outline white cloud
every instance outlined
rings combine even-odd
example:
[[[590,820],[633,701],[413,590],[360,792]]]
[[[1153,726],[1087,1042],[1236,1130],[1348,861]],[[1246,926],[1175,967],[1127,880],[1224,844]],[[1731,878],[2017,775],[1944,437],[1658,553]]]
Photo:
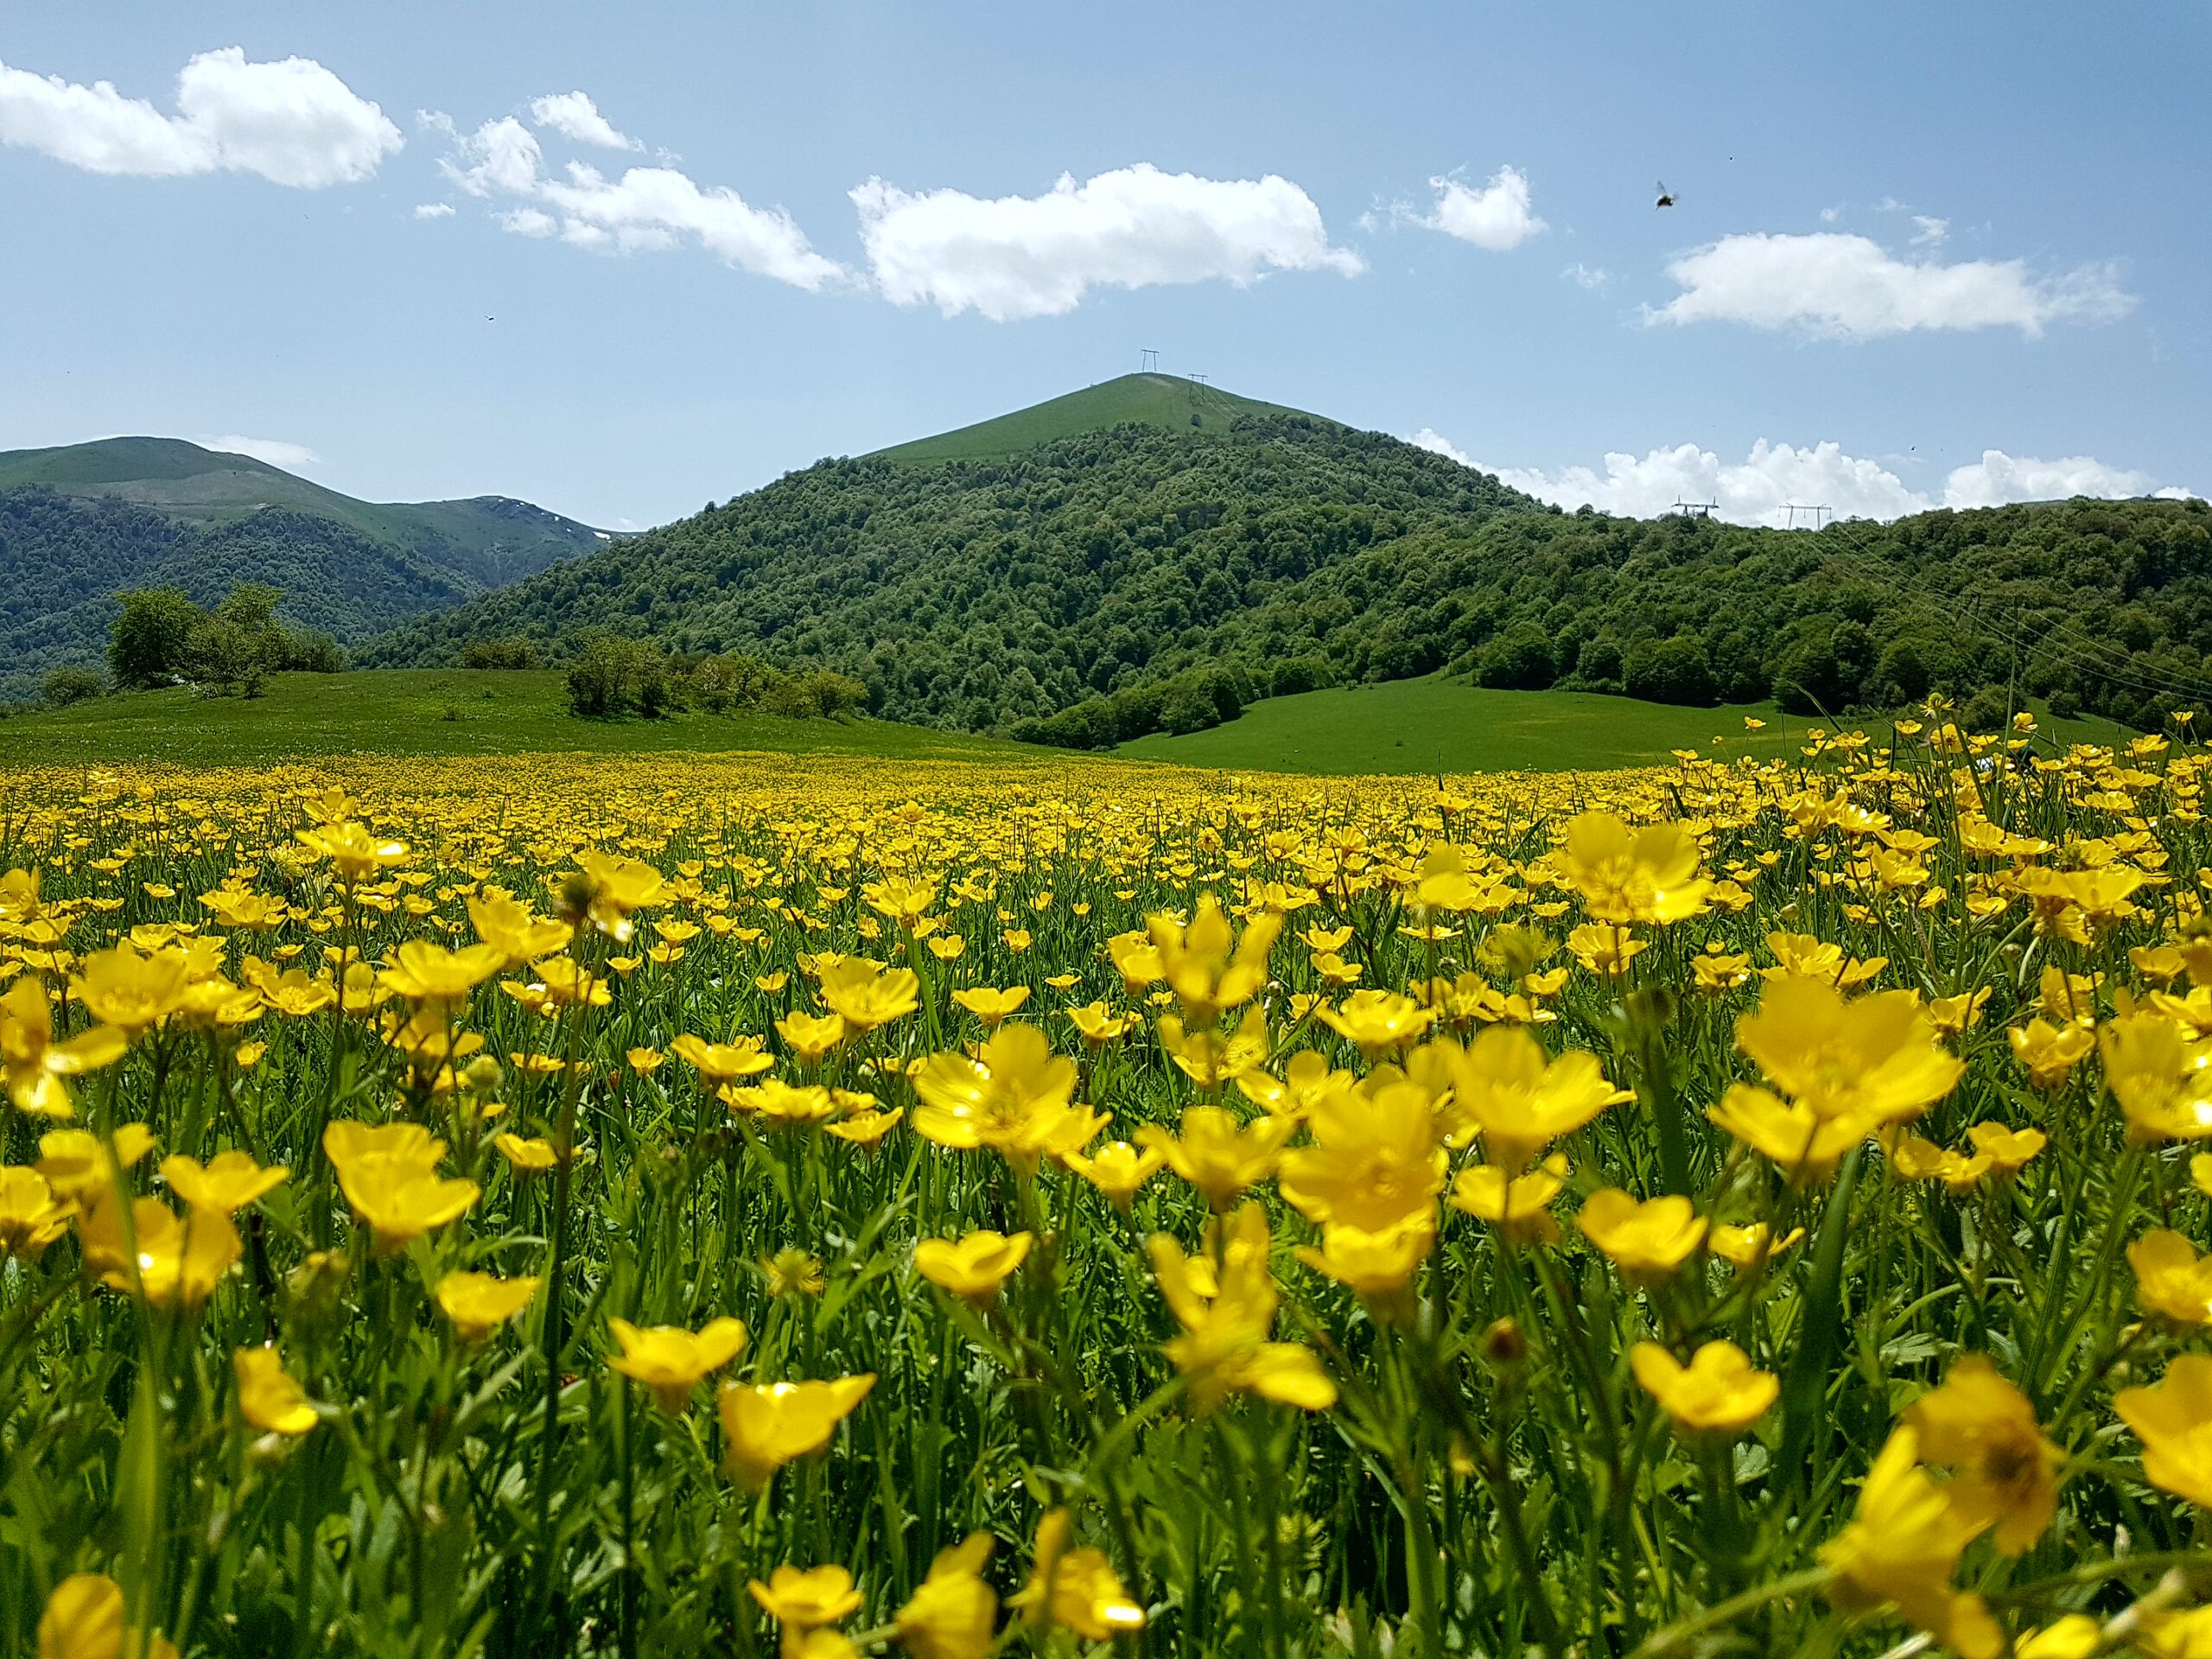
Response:
[[[456,211],[451,204],[440,202],[419,203],[413,210],[412,217],[420,219],[434,219],[453,217]]]
[[[1561,276],[1589,293],[1600,291],[1611,283],[1611,273],[1601,268],[1593,268],[1577,262],[1567,265],[1561,272]]]
[[[425,113],[424,124],[448,136],[453,149],[439,163],[447,178],[471,197],[511,202],[494,215],[505,229],[524,237],[560,239],[579,248],[621,253],[658,252],[692,242],[734,267],[814,291],[846,277],[844,268],[813,250],[803,232],[784,210],[756,207],[727,188],[702,188],[681,171],[664,167],[632,168],[613,180],[587,164],[571,161],[559,175],[547,172],[537,138],[517,118],[506,116],[486,122],[472,133],[461,133],[443,116]]]
[[[590,97],[580,90],[566,93],[546,95],[531,100],[531,117],[537,125],[550,128],[579,143],[625,150],[642,150],[643,143],[618,131],[603,117]]]
[[[283,186],[315,188],[367,179],[404,141],[376,104],[356,96],[338,76],[310,59],[249,63],[241,48],[232,48],[195,54],[178,75],[175,116],[163,114],[147,100],[126,98],[105,80],[86,86],[0,65],[0,143],[28,148],[91,172],[137,176],[181,176],[223,170],[250,172]]]
[[[2133,304],[2110,264],[2087,265],[2053,278],[2036,279],[2022,260],[1944,263],[1897,258],[1869,238],[1851,233],[1822,232],[1808,234],[1738,234],[1695,251],[1669,264],[1668,273],[1684,290],[1665,306],[1645,311],[1646,322],[1734,321],[1767,329],[1798,328],[1819,336],[1864,340],[1919,330],[2014,327],[2033,338],[2052,321],[2107,321],[2125,314]]]
[[[1517,169],[1509,166],[1501,168],[1484,188],[1478,190],[1453,177],[1433,177],[1429,182],[1437,194],[1430,210],[1421,214],[1402,206],[1398,213],[1412,222],[1492,251],[1509,251],[1548,226],[1532,213],[1529,178]]]
[[[1936,246],[1942,245],[1948,238],[1949,220],[1945,218],[1914,214],[1913,222],[1916,228],[1911,241],[1914,245]]]
[[[1725,463],[1717,454],[1690,443],[1652,450],[1641,457],[1628,452],[1607,453],[1600,469],[1574,465],[1554,470],[1484,467],[1432,429],[1424,428],[1408,442],[1496,475],[1514,488],[1568,509],[1589,505],[1613,515],[1647,518],[1669,512],[1676,502],[1716,503],[1715,516],[1739,524],[1783,526],[1793,521],[1787,504],[1798,505],[1795,524],[1811,523],[1802,508],[1826,507],[1827,518],[1892,518],[1942,506],[1963,509],[2082,495],[2113,498],[2144,495],[2152,481],[2147,474],[2107,466],[2088,456],[2046,461],[1986,449],[1979,462],[1951,470],[1939,495],[1916,490],[1877,461],[1847,454],[1832,441],[1799,448],[1758,440],[1742,463]],[[2160,490],[2158,494],[2186,495],[2183,490]]]
[[[2088,456],[2077,456],[2050,461],[2010,456],[2001,450],[1986,449],[1980,462],[1955,468],[1947,476],[1943,505],[1957,508],[1997,505],[2006,502],[2066,499],[2077,495],[2118,498],[2145,494],[2154,480],[2146,474],[2109,467]]]
[[[233,435],[199,438],[195,440],[204,449],[245,456],[283,468],[295,469],[316,465],[321,459],[315,451],[307,446],[285,441]]]
[[[1471,456],[1461,450],[1448,439],[1431,428],[1424,427],[1406,440],[1415,446],[1442,455],[1462,465],[1471,467],[1477,465]]]
[[[1365,268],[1357,253],[1330,245],[1319,208],[1301,188],[1274,175],[1255,180],[1217,181],[1140,164],[1101,174],[1080,184],[1066,174],[1044,196],[982,199],[949,188],[915,194],[874,177],[849,193],[860,215],[861,237],[878,289],[898,305],[935,303],[946,316],[972,309],[994,321],[1059,315],[1073,310],[1093,285],[1133,288],[1220,280],[1246,286],[1271,270],[1332,270],[1349,277]]]

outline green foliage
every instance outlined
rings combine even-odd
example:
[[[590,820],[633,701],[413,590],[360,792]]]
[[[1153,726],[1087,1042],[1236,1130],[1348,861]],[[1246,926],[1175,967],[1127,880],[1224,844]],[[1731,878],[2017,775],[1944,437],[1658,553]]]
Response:
[[[494,639],[471,641],[458,653],[457,664],[463,669],[524,671],[537,669],[543,665],[535,645],[527,637],[518,635]]]
[[[99,671],[83,666],[67,665],[49,671],[41,682],[41,697],[49,707],[60,708],[104,695],[107,690],[107,680]]]
[[[1133,424],[1057,437],[995,458],[901,462],[880,457],[824,461],[742,498],[410,626],[366,648],[367,661],[396,665],[449,664],[469,642],[526,636],[547,654],[582,626],[605,623],[686,656],[741,653],[791,671],[826,666],[865,682],[877,715],[944,729],[995,730],[1086,746],[1161,728],[1150,692],[1204,669],[1243,675],[1243,702],[1313,685],[1417,677],[1447,664],[1491,687],[1642,691],[1693,702],[1786,701],[1833,716],[2016,678],[2024,696],[2068,690],[2079,708],[2156,726],[2171,706],[2212,700],[2212,518],[2196,503],[2072,501],[1794,532],[1557,512],[1458,464],[1390,438],[1289,414],[1248,414],[1198,429]],[[1178,717],[1198,717],[1196,697],[1181,696]]]
[[[121,607],[111,629],[107,652],[110,671],[118,688],[138,689],[169,683],[183,676],[189,662],[189,637],[202,614],[186,593],[172,586],[124,593],[118,596]]]

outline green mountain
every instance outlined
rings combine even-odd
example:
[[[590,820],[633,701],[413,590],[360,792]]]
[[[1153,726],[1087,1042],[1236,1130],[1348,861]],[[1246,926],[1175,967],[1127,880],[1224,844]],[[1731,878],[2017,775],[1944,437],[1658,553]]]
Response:
[[[284,590],[283,614],[293,626],[352,641],[389,630],[416,614],[452,607],[563,558],[606,545],[606,534],[509,498],[388,505],[358,501],[256,460],[169,439],[123,438],[62,448],[0,453],[0,696],[26,696],[53,666],[99,661],[115,607],[112,595],[125,588],[173,585],[210,605],[240,580],[264,581]]]
[[[531,574],[559,558],[596,548],[610,538],[607,534],[520,500],[497,496],[417,504],[372,504],[332,491],[254,458],[168,438],[124,437],[51,448],[0,452],[0,491],[27,485],[44,485],[68,496],[117,498],[194,526],[219,526],[272,508],[329,519],[429,564],[444,567],[488,588]]]
[[[2147,724],[2177,705],[2212,706],[2212,517],[2202,502],[2082,500],[1782,532],[1681,518],[1644,522],[1556,510],[1403,441],[1216,392],[1228,419],[1174,420],[1176,382],[1133,376],[955,433],[862,458],[826,461],[724,504],[410,625],[360,653],[367,664],[442,666],[467,642],[525,636],[554,661],[586,630],[609,626],[683,654],[736,653],[843,671],[866,682],[876,714],[901,721],[1088,747],[1214,726],[1256,697],[1446,671],[1497,689],[1571,689],[1689,705],[1777,699],[1805,714],[1898,705],[1927,695],[2044,697],[2063,717],[2082,709]]]
[[[882,458],[909,462],[1001,458],[1064,438],[1130,424],[1182,433],[1225,430],[1241,416],[1303,416],[1305,412],[1231,394],[1187,378],[1154,373],[1135,373],[1121,377],[1020,410],[877,452]]]

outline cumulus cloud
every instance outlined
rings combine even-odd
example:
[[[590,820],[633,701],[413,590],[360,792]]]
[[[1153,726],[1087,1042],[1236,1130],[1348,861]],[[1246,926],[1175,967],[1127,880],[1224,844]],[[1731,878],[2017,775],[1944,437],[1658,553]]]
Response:
[[[934,303],[948,317],[971,309],[995,321],[1060,315],[1073,310],[1094,285],[1128,289],[1219,280],[1246,286],[1272,270],[1331,270],[1349,277],[1364,269],[1357,253],[1331,245],[1319,208],[1301,188],[1279,176],[1225,181],[1164,172],[1147,162],[1100,174],[1081,184],[1066,174],[1043,196],[983,199],[951,188],[913,194],[874,177],[851,191],[871,271],[881,294],[900,306]]]
[[[420,203],[413,210],[412,217],[420,219],[434,219],[453,217],[456,211],[451,204],[441,202]]]
[[[229,170],[252,173],[282,186],[315,188],[368,179],[404,141],[377,104],[359,98],[334,73],[310,59],[249,63],[242,48],[232,48],[195,54],[178,75],[175,116],[162,113],[148,100],[127,98],[105,79],[85,86],[0,64],[0,143],[31,149],[85,170],[108,175],[164,177]]]
[[[1914,245],[1940,245],[1948,238],[1949,220],[1944,218],[1915,214],[1912,219],[1916,230],[1911,239]]]
[[[1599,292],[1611,282],[1611,274],[1604,269],[1589,267],[1579,261],[1566,267],[1561,273],[1562,276],[1586,292]]]
[[[530,108],[536,124],[555,130],[575,142],[622,150],[642,150],[643,143],[620,132],[601,115],[592,99],[581,90],[566,93],[547,95],[533,99]]]
[[[1623,517],[1649,518],[1669,512],[1677,502],[1716,503],[1715,516],[1740,524],[1777,526],[1810,523],[1802,508],[1825,506],[1830,518],[1892,518],[1942,506],[1963,509],[2082,495],[2118,498],[2145,494],[2153,480],[2147,474],[2110,467],[2086,456],[2046,461],[1986,449],[1980,461],[1951,470],[1939,494],[1916,490],[1878,461],[1847,454],[1833,441],[1802,447],[1759,440],[1741,463],[1724,462],[1717,454],[1691,443],[1654,449],[1641,457],[1628,452],[1607,453],[1600,468],[1575,465],[1554,470],[1483,466],[1433,429],[1424,428],[1408,441],[1496,475],[1511,487],[1564,507],[1592,506]],[[2181,497],[2188,492],[2170,488],[2157,493]]]
[[[321,459],[316,452],[305,445],[281,440],[233,435],[204,437],[195,440],[204,449],[245,456],[279,467],[295,469],[316,465]]]
[[[1645,311],[1647,323],[1738,322],[1765,329],[1796,328],[1815,335],[1862,340],[1921,330],[1965,330],[2010,326],[2033,338],[2052,322],[2106,322],[2126,314],[2134,304],[2111,264],[2090,264],[2050,277],[2037,278],[2022,260],[1961,262],[1900,258],[1864,236],[1836,232],[1731,235],[1674,261],[1667,272],[1683,291],[1664,306]]]
[[[1424,427],[1407,439],[1414,445],[1442,455],[1464,466],[1473,467],[1478,465],[1470,455],[1459,448],[1446,436],[1427,427]]]
[[[613,179],[581,161],[550,172],[538,137],[512,116],[494,118],[464,134],[446,117],[425,113],[423,124],[447,137],[451,149],[439,164],[446,177],[467,195],[502,205],[493,216],[509,232],[532,238],[555,238],[584,249],[623,253],[652,252],[693,244],[734,267],[814,291],[846,277],[842,266],[816,251],[793,219],[783,209],[753,207],[732,188],[702,187],[683,172],[666,167],[632,167]],[[578,110],[563,103],[563,117],[574,117]],[[575,136],[549,118],[552,129]]]
[[[1429,180],[1436,196],[1426,213],[1402,206],[1397,214],[1411,222],[1493,251],[1508,251],[1548,228],[1532,211],[1530,185],[1525,174],[1510,166],[1501,168],[1486,186],[1478,190],[1458,178],[1445,176]]]

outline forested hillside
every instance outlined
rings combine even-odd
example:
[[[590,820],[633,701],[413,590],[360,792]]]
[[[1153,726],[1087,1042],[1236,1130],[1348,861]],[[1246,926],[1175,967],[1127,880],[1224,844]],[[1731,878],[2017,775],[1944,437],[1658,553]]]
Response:
[[[731,652],[841,670],[866,682],[880,715],[952,729],[1000,729],[1076,745],[1211,723],[1250,697],[1347,680],[1400,678],[1450,665],[1497,686],[1568,686],[1687,702],[1765,697],[1830,713],[2008,683],[2066,705],[2139,721],[2212,694],[2212,520],[2201,502],[2082,500],[1789,531],[1557,512],[1447,460],[1388,437],[1298,416],[1245,416],[1224,432],[1122,428],[1064,439],[999,460],[902,463],[879,458],[825,461],[748,495],[413,625],[363,653],[368,662],[439,665],[468,641],[525,634],[552,657],[578,629],[607,624],[689,654]]]
[[[350,641],[391,627],[421,612],[454,606],[484,589],[465,574],[437,568],[327,518],[276,508],[203,529],[111,497],[65,495],[44,486],[0,490],[0,696],[27,696],[54,666],[99,663],[121,589],[174,585],[203,605],[213,605],[240,581],[264,582],[284,591],[280,614],[292,627]]]

